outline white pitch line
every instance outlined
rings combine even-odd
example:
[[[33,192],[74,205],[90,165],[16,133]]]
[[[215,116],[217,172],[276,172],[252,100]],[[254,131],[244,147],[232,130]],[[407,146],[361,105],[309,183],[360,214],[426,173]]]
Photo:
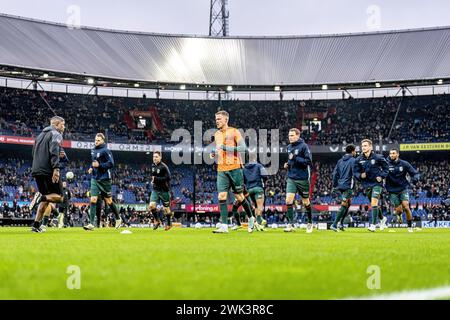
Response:
[[[404,291],[392,293],[362,297],[347,298],[344,300],[426,300],[443,299],[450,298],[450,286],[443,286],[445,287],[440,287],[428,289],[420,290]]]

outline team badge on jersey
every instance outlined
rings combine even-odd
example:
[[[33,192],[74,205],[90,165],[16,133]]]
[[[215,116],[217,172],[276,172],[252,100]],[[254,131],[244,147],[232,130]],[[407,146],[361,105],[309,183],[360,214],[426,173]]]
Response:
[[[375,159],[372,159],[371,162],[372,165],[375,165],[376,162]]]
[[[299,151],[297,148],[295,151],[295,155],[298,155]]]
[[[291,153],[289,153],[289,159],[292,160],[294,155]]]
[[[401,165],[399,168],[400,173],[401,172],[403,172],[403,167]]]

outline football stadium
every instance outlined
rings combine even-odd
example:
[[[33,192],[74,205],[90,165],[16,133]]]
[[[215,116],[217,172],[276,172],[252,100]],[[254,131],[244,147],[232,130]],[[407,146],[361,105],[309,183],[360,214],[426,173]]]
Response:
[[[450,27],[443,25],[390,30],[371,28],[361,32],[277,36],[267,35],[243,36],[233,33],[231,1],[215,0],[201,2],[210,27],[201,34],[124,30],[120,27],[84,26],[82,18],[89,8],[72,6],[62,13],[69,17],[67,23],[0,12],[0,300],[207,300],[450,299]],[[364,19],[376,20],[376,13],[363,11]]]

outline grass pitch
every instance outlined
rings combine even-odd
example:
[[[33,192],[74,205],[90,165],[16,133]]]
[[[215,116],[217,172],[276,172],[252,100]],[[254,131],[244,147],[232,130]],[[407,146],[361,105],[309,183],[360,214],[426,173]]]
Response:
[[[87,232],[80,228],[64,229],[50,229],[44,234],[32,234],[28,228],[0,228],[0,299],[331,299],[364,296],[407,290],[438,287],[450,284],[450,229],[440,230],[428,229],[410,234],[404,229],[372,233],[364,229],[349,229],[345,232],[319,231],[307,235],[303,229],[286,235],[280,229],[248,234],[246,230],[232,231],[228,235],[212,234],[211,229],[173,229],[169,231],[144,229],[131,229],[133,234],[123,234],[113,229],[103,229]],[[371,290],[367,288],[368,269],[370,265],[380,266],[380,289]],[[67,274],[68,266],[78,266],[81,272],[79,289],[68,290],[66,283],[71,274]]]

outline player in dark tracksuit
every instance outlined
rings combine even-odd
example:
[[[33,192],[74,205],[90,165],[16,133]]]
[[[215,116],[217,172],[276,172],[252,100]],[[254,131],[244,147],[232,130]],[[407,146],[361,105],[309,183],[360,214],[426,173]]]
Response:
[[[249,163],[245,165],[243,173],[244,173],[244,182],[248,191],[249,197],[256,209],[255,211],[256,217],[256,229],[259,231],[264,231],[264,221],[262,217],[262,214],[264,210],[264,183],[267,178],[267,172],[264,166],[256,161],[256,154],[250,154],[251,159]]]
[[[118,229],[121,225],[121,221],[118,209],[113,201],[112,194],[112,176],[111,171],[114,166],[114,160],[111,152],[107,147],[105,140],[105,136],[101,133],[97,133],[95,137],[95,148],[91,150],[92,164],[88,171],[88,173],[92,175],[90,193],[90,201],[89,224],[83,227],[86,230],[92,230],[95,228],[94,223],[96,218],[98,197],[101,196],[114,213],[115,219],[115,228]]]
[[[408,231],[412,233],[412,215],[409,203],[409,198],[408,189],[410,185],[409,181],[406,179],[407,173],[412,178],[412,182],[417,182],[420,176],[418,171],[408,162],[399,158],[399,151],[396,149],[391,149],[389,157],[387,159],[389,173],[385,182],[385,189],[389,192],[391,204],[395,207],[396,214],[400,216],[404,211],[406,215],[408,227]]]
[[[66,183],[67,182],[62,182],[61,186],[61,194],[63,197],[63,199],[61,203],[50,203],[49,205],[44,212],[44,215],[42,221],[41,230],[45,231],[49,224],[51,215],[55,218],[59,216],[59,213],[57,209],[57,206],[61,206],[67,199],[65,194],[64,193],[64,183]],[[60,149],[60,162],[59,160],[60,165],[60,169],[63,169],[65,166],[69,161],[69,160],[63,148],[61,146]],[[61,183],[61,178],[60,181]]]
[[[50,126],[46,127],[38,136],[33,147],[32,175],[36,181],[38,190],[30,204],[30,212],[38,205],[36,216],[31,231],[39,233],[45,231],[40,225],[46,210],[51,210],[52,204],[59,203],[63,200],[61,189],[61,184],[60,173],[61,165],[60,161],[61,157],[61,144],[63,139],[62,135],[65,129],[65,119],[55,116],[50,119]]]
[[[310,185],[310,167],[312,164],[312,157],[308,146],[300,136],[300,130],[294,128],[289,131],[289,141],[290,143],[287,148],[288,150],[288,162],[284,164],[284,168],[288,170],[288,174],[286,190],[286,200],[288,224],[284,231],[289,232],[293,231],[294,209],[294,204],[295,194],[299,193],[308,218],[307,233],[311,233],[313,231],[312,220],[312,210],[309,197]]]
[[[354,181],[353,169],[354,167],[356,152],[356,147],[351,144],[346,146],[346,153],[338,162],[333,172],[333,189],[337,189],[340,193],[341,199],[341,206],[330,229],[334,231],[338,231],[338,222],[340,222],[340,230],[344,231],[343,222],[351,204],[351,199],[353,195]]]
[[[361,182],[367,196],[371,201],[371,223],[369,227],[369,231],[374,232],[376,228],[375,226],[378,216],[380,219],[380,229],[382,230],[385,228],[387,219],[383,216],[380,208],[379,207],[379,202],[383,186],[383,179],[387,177],[388,173],[388,166],[385,158],[381,155],[374,153],[372,147],[372,141],[368,139],[364,139],[361,144],[362,154],[356,158],[354,166],[354,176]]]
[[[164,215],[166,216],[167,222],[165,229],[167,232],[172,226],[171,219],[173,214],[170,208],[170,184],[171,176],[170,171],[167,165],[161,161],[163,155],[158,151],[153,152],[152,177],[152,183],[153,191],[151,192],[150,203],[150,209],[155,220],[155,223],[153,229],[156,230],[161,223],[158,212],[156,207],[158,202],[161,201],[163,204]]]

